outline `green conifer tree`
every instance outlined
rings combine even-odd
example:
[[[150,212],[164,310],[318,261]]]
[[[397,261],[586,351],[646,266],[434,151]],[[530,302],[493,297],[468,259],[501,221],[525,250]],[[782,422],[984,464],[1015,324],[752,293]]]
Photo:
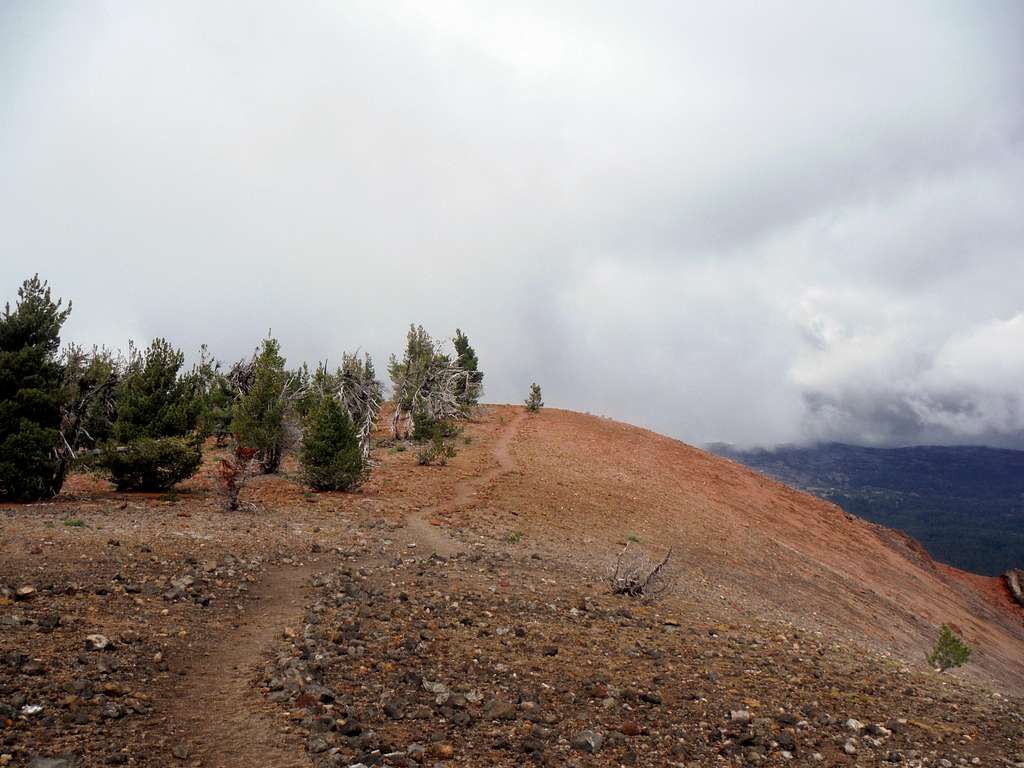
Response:
[[[48,284],[36,275],[23,283],[18,292],[18,300],[14,309],[8,303],[0,319],[0,500],[30,501],[58,494],[63,481],[63,465],[59,449],[62,404],[65,398],[64,367],[58,359],[60,329],[72,310],[69,302],[67,309],[61,309],[61,300],[53,301]]]
[[[117,396],[117,416],[113,430],[113,441],[124,445],[141,438],[182,437],[195,429],[199,413],[188,379],[178,376],[184,361],[184,354],[162,338],[156,338],[143,353],[130,346],[126,371],[119,385]]]
[[[235,400],[237,395],[237,391],[226,376],[218,371],[213,380],[209,389],[206,394],[204,407],[200,420],[200,430],[202,434],[213,436],[218,446],[225,445],[230,434]]]
[[[544,404],[542,398],[540,386],[536,383],[532,383],[528,397],[525,401],[525,405],[528,411],[536,414]]]
[[[255,362],[255,371],[252,387],[235,405],[232,423],[232,431],[241,445],[256,449],[258,460],[265,474],[278,471],[283,454],[286,434],[285,421],[288,409],[288,388],[289,376],[285,368],[285,359],[281,356],[279,342],[272,337],[264,340]]]
[[[208,347],[204,343],[200,349],[200,356],[198,361],[189,372],[182,376],[182,383],[187,391],[190,407],[189,419],[193,422],[198,437],[203,439],[210,436],[216,436],[218,444],[222,444],[230,426],[230,408],[235,394],[234,389],[223,372],[221,364],[209,351]]]
[[[432,365],[444,356],[438,352],[436,344],[423,327],[410,324],[404,356],[400,361],[395,355],[391,355],[388,368],[392,383],[393,399],[397,407],[405,411],[410,411],[413,407],[413,399],[426,379]]]
[[[460,403],[468,409],[478,404],[483,387],[484,374],[478,370],[479,363],[478,358],[466,335],[458,328],[453,341],[457,357],[456,361],[458,365],[468,375],[458,383],[457,397]]]
[[[942,671],[963,665],[972,654],[972,649],[959,638],[948,625],[943,624],[935,644],[930,654],[926,657],[929,664]]]
[[[123,369],[123,360],[109,349],[96,347],[89,351],[72,343],[65,350],[63,359],[68,396],[65,402],[62,427],[63,437],[76,453],[81,449],[97,448],[111,438],[117,411],[117,393]]]
[[[307,484],[318,490],[347,490],[357,486],[362,479],[365,471],[365,464],[356,429],[345,407],[335,396],[327,395],[312,409],[307,417],[301,446],[299,452],[299,459]]]
[[[201,451],[196,430],[202,406],[195,390],[195,382],[188,376],[179,375],[185,356],[164,338],[156,338],[144,352],[130,345],[127,363],[116,390],[116,414],[111,437],[101,451],[97,464],[108,472],[111,480],[119,490],[165,490],[194,474],[201,462]]]

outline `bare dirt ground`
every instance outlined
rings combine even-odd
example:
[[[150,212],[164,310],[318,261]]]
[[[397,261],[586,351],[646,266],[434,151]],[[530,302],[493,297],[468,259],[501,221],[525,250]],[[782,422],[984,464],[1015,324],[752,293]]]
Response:
[[[193,753],[206,757],[204,764],[216,768],[230,768],[237,765],[273,765],[282,768],[300,768],[310,765],[291,739],[276,730],[273,714],[262,700],[252,695],[252,678],[265,652],[281,634],[302,623],[309,600],[308,586],[314,572],[313,566],[296,563],[268,569],[254,589],[259,601],[200,656],[174,697],[169,715],[169,723],[179,754],[187,757]]]
[[[259,478],[245,497],[257,511],[225,514],[211,495],[209,471],[165,498],[116,493],[88,478],[77,478],[50,504],[3,508],[0,526],[0,765],[62,766],[555,765],[706,765],[717,763],[1008,765],[1024,763],[1024,726],[1020,702],[1021,620],[1003,608],[990,586],[931,563],[913,544],[738,467],[653,434],[579,414],[549,411],[533,417],[506,406],[485,409],[459,440],[459,455],[446,467],[418,467],[412,450],[382,444],[371,480],[356,494],[308,494],[289,477]],[[676,546],[678,590],[653,606],[609,595],[602,580],[605,562],[625,543],[656,553]],[[925,668],[920,656],[939,621],[953,621],[976,647],[978,663],[942,676]],[[95,633],[111,642],[97,650]]]
[[[1024,691],[1024,612],[1006,598],[999,580],[962,573],[935,562],[909,537],[849,515],[833,505],[794,490],[744,468],[660,435],[608,420],[565,411],[548,410],[530,420],[510,447],[521,471],[502,477],[493,488],[494,510],[485,520],[470,514],[455,521],[456,527],[505,539],[509,531],[520,531],[523,545],[562,542],[588,557],[575,560],[582,568],[607,561],[630,538],[659,555],[671,546],[687,576],[679,588],[693,600],[727,607],[746,616],[799,621],[802,625],[917,659],[928,650],[941,623],[955,624],[977,652],[966,674],[1007,691]]]
[[[408,516],[406,524],[413,539],[442,555],[453,555],[462,549],[450,533],[440,530],[443,518],[473,507],[476,493],[485,490],[498,478],[514,470],[515,465],[510,453],[509,446],[525,417],[525,412],[513,415],[510,423],[501,432],[493,444],[493,455],[497,466],[457,483],[452,497],[444,502],[418,511]]]

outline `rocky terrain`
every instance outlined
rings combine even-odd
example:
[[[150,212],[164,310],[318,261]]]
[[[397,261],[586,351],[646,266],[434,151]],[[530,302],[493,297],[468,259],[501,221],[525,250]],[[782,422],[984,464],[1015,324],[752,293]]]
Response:
[[[778,764],[959,766],[1024,764],[1021,683],[1022,615],[984,580],[932,564],[904,540],[734,465],[649,433],[580,415],[548,410],[528,419],[512,407],[487,409],[460,438],[458,456],[446,467],[418,467],[412,451],[382,444],[371,480],[358,494],[309,494],[288,476],[259,478],[245,496],[255,511],[221,513],[206,473],[167,497],[117,493],[83,476],[50,504],[5,507],[0,522],[0,765],[57,768],[64,766],[642,765]],[[674,589],[656,603],[610,595],[605,579],[609,559],[625,545],[659,555],[672,545]],[[922,656],[937,621],[955,621],[975,648],[977,662],[943,675],[926,668]]]

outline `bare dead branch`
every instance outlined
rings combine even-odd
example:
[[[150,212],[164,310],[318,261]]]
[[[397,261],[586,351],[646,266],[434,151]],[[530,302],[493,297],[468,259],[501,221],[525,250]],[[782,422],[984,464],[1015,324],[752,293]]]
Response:
[[[674,549],[669,549],[663,559],[655,564],[645,552],[630,552],[628,542],[619,553],[609,573],[608,582],[611,593],[630,597],[652,599],[659,597],[672,588],[674,581],[670,573],[669,564]]]
[[[399,438],[404,434],[411,432],[413,424],[413,413],[422,411],[435,421],[453,421],[467,418],[467,408],[459,395],[478,386],[470,372],[463,370],[457,363],[442,356],[436,356],[433,362],[423,370],[418,378],[409,378],[401,382],[401,388],[395,392],[396,409],[391,423],[394,437]]]

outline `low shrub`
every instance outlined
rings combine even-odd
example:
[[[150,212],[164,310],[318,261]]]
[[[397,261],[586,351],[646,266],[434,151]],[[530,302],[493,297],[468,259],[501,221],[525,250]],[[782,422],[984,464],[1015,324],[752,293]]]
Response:
[[[412,417],[413,424],[412,439],[418,441],[422,441],[429,440],[432,436],[435,427],[437,423],[429,414],[425,409],[418,409],[413,412]]]
[[[421,446],[417,452],[417,460],[420,465],[427,465],[436,464],[444,466],[448,460],[456,455],[456,450],[453,442],[447,441],[439,424],[435,424],[430,441]]]
[[[161,438],[140,438],[125,446],[108,446],[101,451],[96,466],[105,471],[118,490],[165,491],[194,474],[201,464],[201,452],[198,446],[185,438],[165,437]]]
[[[968,660],[972,653],[972,649],[961,640],[948,625],[943,624],[935,644],[930,654],[926,658],[929,664],[941,671],[961,666]]]

